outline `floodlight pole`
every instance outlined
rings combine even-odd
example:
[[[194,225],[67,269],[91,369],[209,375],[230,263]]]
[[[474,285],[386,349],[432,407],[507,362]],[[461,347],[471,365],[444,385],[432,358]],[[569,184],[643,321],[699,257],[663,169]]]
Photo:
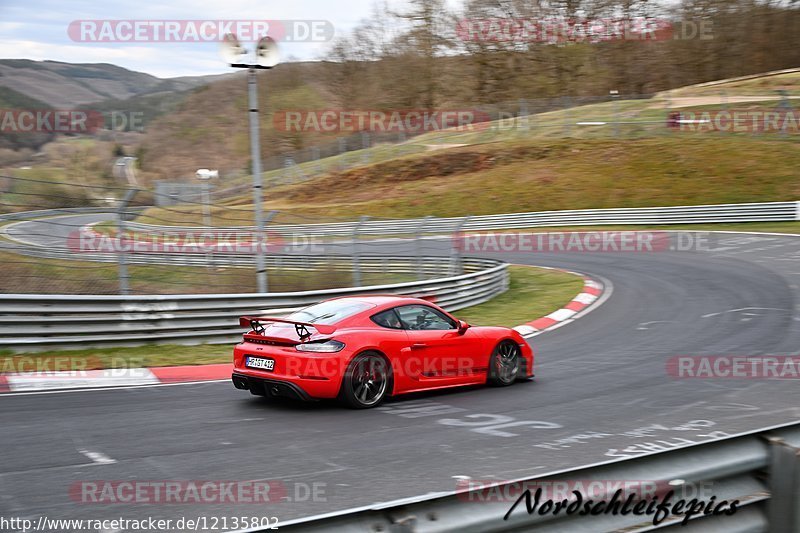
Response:
[[[260,147],[257,82],[256,73],[257,69],[270,69],[277,64],[277,49],[274,40],[267,36],[260,39],[256,48],[255,63],[250,64],[237,61],[246,51],[240,46],[235,34],[226,34],[224,44],[231,68],[248,68],[248,81],[249,117],[251,155],[253,178],[253,191],[254,215],[256,226],[256,258],[257,292],[266,294],[268,287],[264,251],[265,244],[264,233],[265,222],[263,217],[262,174]]]
[[[267,276],[263,246],[264,222],[263,218],[262,191],[262,177],[260,147],[258,103],[256,69],[253,65],[248,67],[249,118],[251,154],[253,178],[253,191],[254,213],[256,228],[256,261],[257,289],[259,293],[266,293],[268,289]]]

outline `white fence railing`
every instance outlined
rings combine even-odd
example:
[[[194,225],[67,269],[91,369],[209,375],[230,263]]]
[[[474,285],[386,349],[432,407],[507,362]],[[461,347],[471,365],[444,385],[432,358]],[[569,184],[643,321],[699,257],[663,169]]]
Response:
[[[117,296],[77,296],[32,294],[0,295],[0,349],[27,350],[60,347],[131,345],[154,343],[192,344],[203,342],[228,342],[240,337],[242,333],[237,317],[247,314],[282,316],[303,307],[331,297],[373,293],[389,293],[426,298],[451,311],[485,302],[508,289],[509,277],[507,264],[496,260],[464,258],[461,265],[466,274],[404,283],[288,293],[244,294]],[[407,267],[412,270],[416,266],[412,262]]]
[[[800,220],[800,202],[796,201],[778,202],[635,208],[618,208],[532,212],[441,218],[382,220],[366,220],[359,222],[340,222],[315,224],[269,225],[269,230],[281,234],[326,237],[351,237],[355,235],[388,235],[430,233],[449,233],[457,229],[464,231],[477,231],[565,226],[622,225],[661,225],[713,223],[760,222],[791,221]],[[142,232],[185,231],[198,231],[199,227],[153,225],[131,222],[126,225],[130,230]],[[252,232],[254,227],[239,226],[212,228],[217,231]]]

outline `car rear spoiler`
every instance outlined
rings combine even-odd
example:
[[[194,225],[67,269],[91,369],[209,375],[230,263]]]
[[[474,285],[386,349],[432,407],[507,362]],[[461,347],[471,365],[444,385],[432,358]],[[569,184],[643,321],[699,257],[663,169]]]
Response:
[[[257,332],[263,331],[265,324],[274,323],[283,323],[295,325],[295,329],[300,337],[306,337],[310,335],[308,331],[309,327],[316,329],[320,333],[326,335],[332,334],[336,331],[336,327],[332,325],[327,325],[311,323],[271,317],[244,316],[239,318],[239,323],[241,327],[248,327]]]

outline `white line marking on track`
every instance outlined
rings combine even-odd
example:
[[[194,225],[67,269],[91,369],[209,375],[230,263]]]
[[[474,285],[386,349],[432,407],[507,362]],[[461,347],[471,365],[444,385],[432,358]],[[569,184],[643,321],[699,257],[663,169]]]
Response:
[[[77,451],[91,460],[96,464],[115,464],[117,461],[111,458],[100,452],[96,452],[83,449]]]
[[[702,315],[702,318],[707,318],[720,315],[742,311],[753,310],[783,311],[792,311],[789,309],[774,308],[760,307],[746,307],[744,308],[740,308]],[[750,314],[753,316],[759,316],[756,314]]]
[[[660,323],[669,323],[672,321],[651,321],[647,322],[644,322],[639,324],[636,328],[638,330],[648,330],[650,325]]]

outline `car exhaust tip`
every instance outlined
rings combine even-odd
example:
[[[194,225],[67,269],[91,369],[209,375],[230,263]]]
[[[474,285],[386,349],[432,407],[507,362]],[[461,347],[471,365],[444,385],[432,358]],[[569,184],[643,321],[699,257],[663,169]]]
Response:
[[[238,377],[233,377],[232,380],[235,387],[235,388],[243,390],[247,390],[249,389],[249,385],[248,380]]]

